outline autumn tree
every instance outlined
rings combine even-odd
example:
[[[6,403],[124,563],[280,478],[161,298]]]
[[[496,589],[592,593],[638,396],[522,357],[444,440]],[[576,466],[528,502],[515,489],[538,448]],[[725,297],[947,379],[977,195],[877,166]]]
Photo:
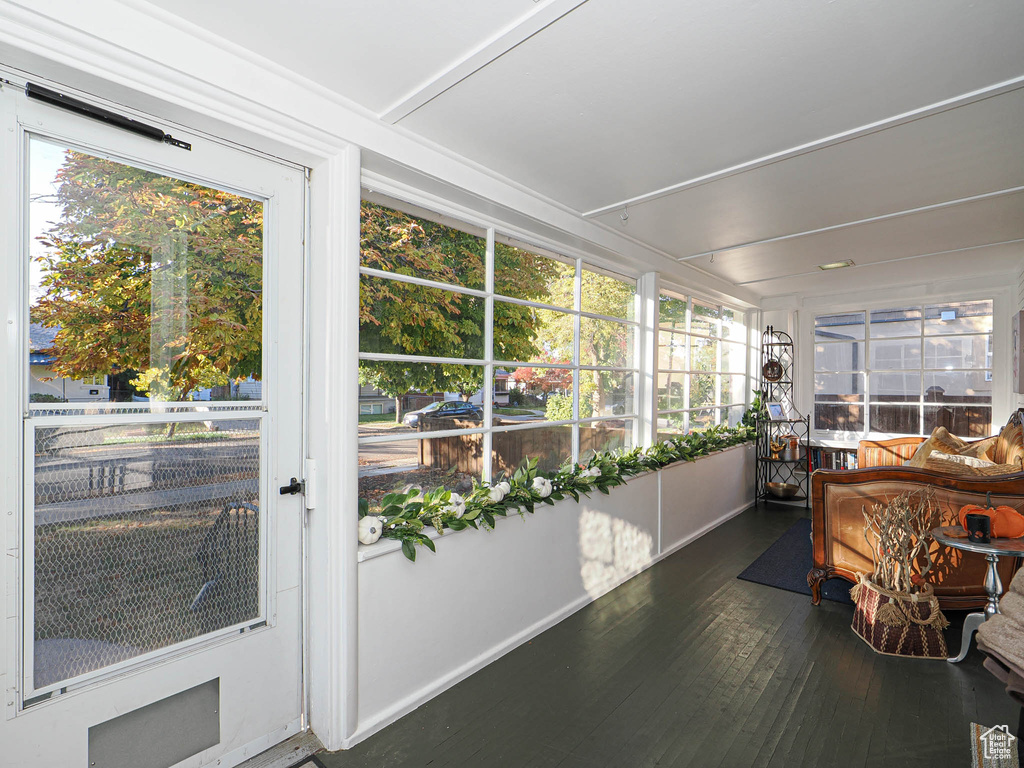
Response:
[[[136,371],[132,385],[155,399],[185,400],[196,389],[222,385],[248,377],[261,378],[262,342],[263,207],[261,202],[68,149],[55,181],[60,218],[40,239],[45,248],[38,257],[40,295],[30,310],[32,321],[58,330],[51,349],[55,374],[68,378]]]
[[[411,283],[363,275],[360,287],[360,352],[482,359],[484,350],[485,301],[477,296]],[[478,236],[364,200],[361,211],[361,264],[365,267],[472,289],[483,289],[485,280],[485,241]],[[396,400],[396,421],[400,416],[400,397],[409,392],[459,392],[466,400],[483,385],[483,366],[362,360],[360,364],[360,384],[373,386]],[[542,258],[502,243],[495,247],[496,285],[520,298],[543,299],[547,289],[548,269]],[[537,353],[534,312],[528,307],[503,302],[495,308],[493,346],[495,359],[527,360]]]

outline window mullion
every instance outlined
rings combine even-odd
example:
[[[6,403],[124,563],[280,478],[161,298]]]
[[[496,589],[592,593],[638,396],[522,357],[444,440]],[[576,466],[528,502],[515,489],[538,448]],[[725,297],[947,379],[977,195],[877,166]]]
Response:
[[[574,307],[572,358],[573,367],[572,436],[572,459],[574,463],[579,461],[580,449],[580,426],[579,428],[581,387],[580,355],[581,337],[582,279],[582,259],[575,259],[574,295],[573,302]]]
[[[485,300],[484,379],[482,392],[484,423],[484,430],[482,440],[482,467],[481,478],[483,483],[488,484],[492,481],[493,456],[492,451],[493,441],[494,367],[494,312],[495,232],[493,227],[487,229],[485,264],[485,278],[486,296]]]

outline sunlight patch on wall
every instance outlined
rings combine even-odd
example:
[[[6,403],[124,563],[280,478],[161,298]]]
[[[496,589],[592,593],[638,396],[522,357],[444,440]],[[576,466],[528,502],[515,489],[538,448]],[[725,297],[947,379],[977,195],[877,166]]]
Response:
[[[647,565],[652,561],[654,544],[651,534],[632,524],[604,513],[584,509],[580,515],[579,534],[581,577],[584,588],[591,597],[596,599]]]

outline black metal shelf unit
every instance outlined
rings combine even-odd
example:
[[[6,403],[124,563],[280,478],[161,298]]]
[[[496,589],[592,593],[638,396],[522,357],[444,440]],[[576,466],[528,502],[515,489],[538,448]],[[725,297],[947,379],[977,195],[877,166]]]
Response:
[[[772,420],[764,410],[756,419],[756,499],[800,503],[809,508],[810,486],[810,416],[799,417],[795,407],[794,386],[794,341],[788,334],[768,326],[762,336],[762,386],[761,391],[762,409],[769,403],[780,403],[785,413],[794,416],[785,420]],[[790,499],[782,499],[770,490],[770,484],[781,483],[797,486],[799,490]],[[795,454],[791,449],[790,443],[795,436],[797,447]],[[782,450],[776,450],[781,442],[786,444]]]
[[[757,456],[756,479],[757,500],[794,503],[803,503],[805,508],[809,508],[810,482],[809,467],[810,445],[809,438],[810,432],[809,417],[782,421],[769,419],[763,415],[757,418],[756,452]],[[799,487],[796,495],[784,500],[770,490],[769,483],[782,483]],[[793,455],[788,449],[789,435],[795,435],[797,440],[797,452]],[[786,444],[786,449],[778,451],[772,449],[772,442]]]

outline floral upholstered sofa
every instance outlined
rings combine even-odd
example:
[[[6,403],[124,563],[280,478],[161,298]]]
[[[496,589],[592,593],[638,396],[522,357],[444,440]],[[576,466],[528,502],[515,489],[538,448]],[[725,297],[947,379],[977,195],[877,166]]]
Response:
[[[873,571],[871,549],[864,536],[864,511],[876,503],[885,503],[902,492],[931,486],[943,525],[955,523],[957,513],[966,503],[984,504],[988,492],[994,505],[1008,505],[1024,513],[1024,446],[1020,410],[996,436],[978,441],[962,441],[939,427],[930,438],[911,437],[882,441],[861,441],[858,451],[858,470],[817,470],[811,478],[813,565],[807,576],[814,604],[820,603],[822,582],[837,576],[856,583],[859,574]],[[982,555],[955,550],[933,543],[931,553],[935,565],[925,578],[931,583],[943,609],[970,609],[984,606],[986,598],[983,582],[987,563]],[[999,570],[1003,585],[1007,585],[1021,564],[1020,558],[1000,558]]]

